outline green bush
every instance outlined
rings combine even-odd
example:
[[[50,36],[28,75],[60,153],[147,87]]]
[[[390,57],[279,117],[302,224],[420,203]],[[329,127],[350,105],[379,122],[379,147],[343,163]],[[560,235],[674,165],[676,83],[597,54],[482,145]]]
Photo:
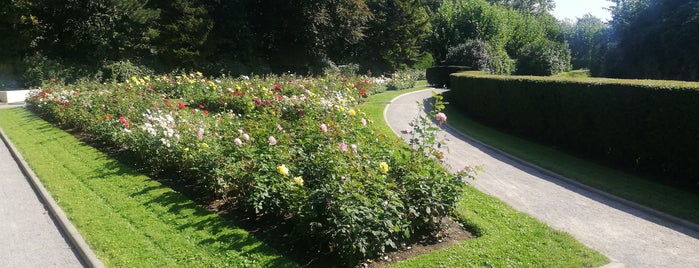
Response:
[[[450,88],[450,74],[470,70],[474,70],[470,67],[464,66],[434,66],[436,67],[431,67],[426,70],[426,78],[428,83],[433,86],[440,87],[445,87]]]
[[[411,69],[420,70],[424,71],[428,68],[433,66],[435,62],[434,58],[433,58],[432,54],[425,52],[421,54],[421,55],[412,66]],[[423,79],[420,80],[424,80],[424,77]]]
[[[25,67],[22,77],[25,87],[35,87],[41,85],[42,81],[53,79],[65,82],[72,82],[87,79],[92,79],[95,72],[85,65],[68,63],[58,59],[54,59],[41,55],[37,54],[32,56],[27,57],[23,60],[23,64]]]
[[[386,83],[386,90],[400,90],[404,89],[413,88],[419,78],[419,74],[424,72],[417,70],[408,70],[404,71],[401,71],[393,73]]]
[[[528,77],[524,76],[498,76],[472,72],[452,75],[453,100],[463,111],[477,119],[508,131],[631,168],[661,178],[666,181],[683,185],[699,190],[699,119],[699,83],[668,81],[631,80],[587,78]]]
[[[123,82],[128,80],[132,77],[141,77],[151,75],[155,72],[152,70],[145,66],[133,63],[129,60],[121,60],[123,61],[110,62],[103,65],[101,69],[103,79],[109,81],[114,81]]]
[[[112,145],[113,149],[129,151],[149,171],[178,175],[172,180],[206,190],[206,195],[217,196],[235,203],[256,216],[270,217],[293,225],[293,240],[307,242],[317,252],[332,252],[341,258],[350,260],[366,257],[374,257],[387,250],[400,248],[422,234],[438,232],[440,219],[450,214],[463,187],[462,174],[451,174],[444,170],[436,160],[408,148],[397,147],[390,137],[377,135],[356,106],[372,87],[370,78],[333,75],[312,79],[289,76],[260,78],[225,78],[209,79],[198,73],[161,76],[132,77],[127,83],[83,83],[66,86],[53,82],[47,83],[29,99],[30,107],[41,116],[62,125],[86,132]]]
[[[513,72],[515,67],[513,60],[509,58],[507,54],[503,48],[499,48],[485,41],[478,39],[468,39],[462,44],[449,48],[448,52],[446,56],[445,64],[452,65],[467,66],[471,66],[479,70],[497,74],[509,74]]]
[[[571,70],[571,58],[570,49],[564,44],[547,40],[543,40],[535,43],[525,48],[523,54],[517,59],[517,74],[526,75],[531,75],[548,76],[553,75]]]

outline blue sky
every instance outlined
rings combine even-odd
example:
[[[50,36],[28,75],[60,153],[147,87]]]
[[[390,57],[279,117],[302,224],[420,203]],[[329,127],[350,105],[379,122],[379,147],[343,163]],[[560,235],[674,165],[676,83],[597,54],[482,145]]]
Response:
[[[551,12],[557,19],[561,20],[567,18],[571,19],[574,22],[576,18],[578,18],[588,13],[592,14],[594,16],[599,18],[603,21],[607,21],[611,19],[609,11],[603,9],[614,4],[606,0],[555,0],[556,8]]]

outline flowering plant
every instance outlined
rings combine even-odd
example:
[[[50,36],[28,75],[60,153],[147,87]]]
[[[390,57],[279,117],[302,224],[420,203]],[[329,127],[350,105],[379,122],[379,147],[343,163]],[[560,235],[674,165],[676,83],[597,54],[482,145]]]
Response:
[[[134,77],[129,82],[101,84],[85,82],[73,85],[65,85],[49,82],[28,97],[29,107],[39,115],[62,126],[76,128],[119,149],[130,152],[154,173],[178,174],[180,183],[195,184],[224,200],[237,203],[251,213],[276,217],[292,222],[294,233],[316,242],[318,250],[334,252],[344,258],[372,257],[386,250],[399,248],[417,234],[435,232],[437,220],[450,214],[462,187],[461,176],[447,173],[431,156],[419,152],[435,144],[422,136],[419,150],[409,150],[395,144],[395,139],[377,135],[358,106],[373,86],[368,78],[333,75],[314,78],[283,76],[226,78],[207,78],[198,72],[156,76]]]

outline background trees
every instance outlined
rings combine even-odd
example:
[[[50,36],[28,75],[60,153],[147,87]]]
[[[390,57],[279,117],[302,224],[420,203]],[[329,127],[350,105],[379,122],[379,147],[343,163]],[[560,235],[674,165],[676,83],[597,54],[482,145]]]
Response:
[[[241,74],[279,72],[318,73],[337,65],[357,64],[359,72],[385,73],[431,63],[431,57],[438,63],[473,65],[491,72],[548,75],[574,68],[588,68],[598,76],[661,78],[698,80],[699,69],[699,2],[692,0],[613,0],[613,20],[607,24],[591,16],[585,16],[574,22],[559,22],[548,13],[554,6],[551,0],[297,0],[284,1],[262,0],[149,0],[0,0],[0,33],[3,37],[0,47],[0,85],[8,73],[24,73],[24,83],[31,85],[51,77],[70,80],[80,78],[121,79],[132,74],[170,71],[175,69],[200,70],[209,73]]]

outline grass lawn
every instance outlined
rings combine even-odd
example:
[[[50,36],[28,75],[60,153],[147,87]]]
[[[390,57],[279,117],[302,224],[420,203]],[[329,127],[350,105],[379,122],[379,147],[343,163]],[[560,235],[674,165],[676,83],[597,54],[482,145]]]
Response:
[[[296,267],[297,265],[248,233],[158,182],[138,173],[126,166],[21,108],[0,110],[0,126],[6,133],[44,185],[102,262],[108,267],[232,267],[248,266],[259,267]]]
[[[251,235],[169,188],[135,171],[21,108],[0,110],[0,127],[4,130],[55,199],[101,260],[109,267],[167,267],[176,266],[203,267],[240,266],[263,267],[293,267],[298,265]],[[556,231],[542,223],[471,187],[467,187],[457,209],[456,217],[479,237],[393,265],[399,267],[460,267],[471,266],[518,267],[597,267],[609,262],[607,258],[576,241],[570,235]],[[387,135],[394,135],[383,119],[384,102],[404,93],[420,89],[416,88],[402,91],[391,91],[373,96],[360,109]]]
[[[569,178],[620,197],[655,209],[686,220],[699,224],[699,195],[614,169],[604,165],[585,160],[543,145],[501,132],[470,119],[455,108],[447,106],[446,113],[449,119],[449,125],[461,132],[478,140],[524,160]]]

